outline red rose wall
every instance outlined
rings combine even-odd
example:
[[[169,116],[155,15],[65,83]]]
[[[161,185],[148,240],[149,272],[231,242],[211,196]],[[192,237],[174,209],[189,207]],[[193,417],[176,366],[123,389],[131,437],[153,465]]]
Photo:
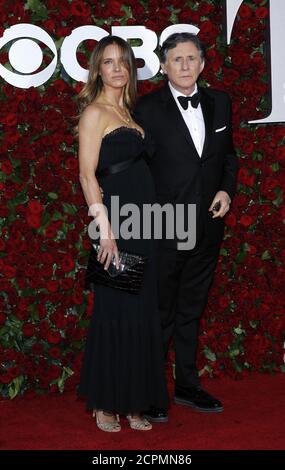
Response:
[[[236,20],[230,46],[226,45],[223,29],[223,2],[211,0],[195,1],[133,0],[96,2],[92,0],[0,1],[1,33],[15,23],[29,23],[39,26],[50,34],[59,48],[63,39],[76,27],[90,24],[99,26],[110,32],[111,25],[144,25],[159,34],[168,26],[175,23],[190,23],[200,27],[199,37],[206,43],[208,50],[207,63],[200,82],[226,91],[232,96],[234,140],[240,163],[238,189],[230,212],[226,217],[226,230],[215,280],[201,325],[199,357],[199,368],[202,375],[240,377],[252,370],[263,372],[284,371],[283,350],[285,324],[284,313],[284,266],[281,261],[285,254],[284,239],[285,210],[283,204],[285,153],[285,124],[249,125],[246,121],[262,118],[269,113],[269,72],[266,61],[265,48],[266,29],[268,24],[268,0],[244,1]],[[0,382],[0,395],[13,398],[18,394],[30,394],[74,388],[78,382],[86,329],[92,310],[92,294],[84,290],[83,281],[89,247],[87,228],[90,221],[78,178],[78,148],[71,131],[77,111],[76,97],[83,84],[70,79],[59,64],[48,82],[38,88],[22,89],[14,87],[1,80],[1,149],[1,245]],[[90,40],[80,46],[77,56],[81,65],[87,67],[89,55],[95,43]],[[159,86],[164,78],[159,76],[147,82],[140,82],[139,91],[143,94]],[[0,55],[3,66],[8,63],[8,47]],[[45,65],[52,59],[46,56]]]

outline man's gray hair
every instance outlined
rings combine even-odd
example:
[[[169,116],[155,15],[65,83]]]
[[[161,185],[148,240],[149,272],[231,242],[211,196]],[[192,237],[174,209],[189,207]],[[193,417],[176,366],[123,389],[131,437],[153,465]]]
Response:
[[[165,63],[167,59],[167,54],[169,50],[175,48],[179,43],[192,42],[196,47],[200,53],[201,59],[204,62],[206,55],[206,50],[205,46],[197,36],[196,34],[185,32],[181,32],[179,33],[175,33],[170,35],[163,43],[161,47],[159,52],[160,58],[161,63]]]

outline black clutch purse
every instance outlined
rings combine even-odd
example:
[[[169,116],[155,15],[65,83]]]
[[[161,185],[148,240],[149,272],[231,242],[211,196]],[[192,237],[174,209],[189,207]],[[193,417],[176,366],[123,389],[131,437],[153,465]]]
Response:
[[[109,266],[108,270],[104,270],[104,264],[101,264],[97,259],[97,255],[101,244],[94,243],[90,253],[85,279],[85,287],[90,288],[90,286],[93,291],[96,284],[103,285],[111,288],[118,289],[134,294],[138,294],[142,285],[144,270],[148,258],[141,255],[123,251],[119,251],[119,269],[116,268],[114,257]]]

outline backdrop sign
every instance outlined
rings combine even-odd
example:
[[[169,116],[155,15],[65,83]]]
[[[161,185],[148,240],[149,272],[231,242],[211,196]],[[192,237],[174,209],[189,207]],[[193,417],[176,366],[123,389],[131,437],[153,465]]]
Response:
[[[285,0],[269,0],[270,14],[270,38],[269,36],[270,45],[271,83],[271,97],[272,107],[270,115],[263,119],[251,121],[248,123],[260,123],[285,122],[285,71],[284,48],[283,50],[285,39]],[[235,19],[243,0],[227,0],[226,6],[227,10],[227,43],[230,43],[233,28]]]
[[[0,74],[9,84],[22,88],[37,87],[48,81],[55,71],[58,59],[58,53],[54,42],[50,35],[41,28],[37,26],[25,23],[21,23],[12,26],[5,31],[0,41],[0,49],[8,42],[18,40],[11,45],[9,52],[9,60],[14,70],[21,74],[17,74],[0,64]],[[265,118],[249,122],[258,123],[285,122],[285,65],[283,47],[285,40],[285,0],[269,0],[270,10],[270,40],[271,88],[272,106],[271,113]],[[136,57],[144,60],[145,65],[138,70],[138,80],[146,80],[155,76],[158,72],[160,67],[159,60],[155,52],[158,44],[158,39],[155,33],[143,26],[112,26],[111,33],[119,36],[126,40],[131,39],[141,39],[141,45],[132,48]],[[99,40],[109,33],[98,26],[86,25],[74,29],[69,37],[65,38],[60,49],[60,61],[67,74],[75,80],[85,82],[87,78],[87,70],[80,66],[77,60],[76,51],[81,42],[88,39]],[[235,19],[243,0],[226,0],[227,43],[230,43]],[[196,26],[185,24],[178,24],[167,27],[160,36],[160,45],[166,37],[174,32],[183,30],[197,34],[200,30]],[[44,42],[52,50],[54,57],[50,64],[43,70],[33,75],[42,63],[43,55],[41,48],[33,39]]]

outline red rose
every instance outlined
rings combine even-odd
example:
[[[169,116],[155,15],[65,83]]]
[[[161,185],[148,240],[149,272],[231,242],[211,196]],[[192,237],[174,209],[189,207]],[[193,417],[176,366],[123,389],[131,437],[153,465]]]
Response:
[[[1,169],[3,172],[4,173],[8,175],[11,175],[13,171],[13,167],[10,161],[8,160],[1,163]]]
[[[216,26],[210,21],[206,20],[202,22],[200,26],[200,33],[198,34],[204,34],[206,35],[215,32],[216,28]]]
[[[61,196],[65,199],[69,197],[71,197],[70,196],[72,192],[72,188],[71,184],[64,181],[61,183],[60,192]]]
[[[49,367],[48,371],[48,375],[51,382],[52,381],[60,377],[61,373],[61,371],[60,367],[54,364],[53,364]]]
[[[256,17],[260,19],[263,19],[268,17],[269,13],[268,8],[264,7],[258,7],[255,12]]]
[[[183,9],[179,14],[179,22],[188,24],[189,23],[194,24],[198,24],[200,20],[200,15],[198,11],[195,11],[189,8],[187,9]]]
[[[73,156],[68,158],[65,161],[65,165],[67,169],[73,170],[77,170],[78,168],[78,161],[77,157]]]
[[[45,30],[51,33],[55,32],[55,20],[53,19],[49,19],[45,21],[44,20],[43,25]]]
[[[252,8],[251,8],[247,5],[246,4],[242,4],[239,10],[239,16],[242,18],[250,18],[252,16],[253,12]]]
[[[24,335],[24,336],[28,337],[32,337],[35,333],[35,326],[29,323],[27,323],[22,326],[22,331]]]
[[[276,154],[276,158],[278,162],[280,162],[285,163],[285,146],[281,146],[283,147],[278,147]]]
[[[246,215],[242,215],[240,219],[240,224],[244,226],[244,227],[248,227],[254,223],[254,218],[250,216]]]
[[[51,344],[57,344],[61,342],[62,338],[59,332],[55,330],[51,329],[47,331],[46,336],[47,341]]]
[[[112,2],[108,2],[105,7],[101,11],[101,16],[102,18],[117,17],[123,17],[125,16],[125,12],[121,10],[122,5],[123,5],[121,1],[116,0],[112,0]]]
[[[53,347],[50,348],[48,352],[49,356],[53,359],[60,359],[62,353],[61,352],[59,348],[53,346]]]
[[[5,125],[13,127],[17,124],[17,114],[10,112],[9,114],[3,115],[1,119],[3,124],[7,124]]]
[[[50,320],[57,328],[61,329],[65,329],[67,325],[67,320],[64,316],[64,315],[63,311],[62,313],[56,312],[50,316]]]
[[[223,76],[223,82],[225,86],[229,86],[233,84],[235,81],[239,79],[240,75],[237,71],[231,68],[227,69],[224,69]]]
[[[10,279],[15,277],[16,273],[16,269],[12,266],[6,265],[7,266],[3,266],[2,272],[4,276]]]
[[[226,225],[230,227],[235,227],[237,222],[235,214],[234,214],[231,212],[227,214],[225,220]]]
[[[70,278],[65,278],[61,280],[61,285],[63,289],[63,290],[67,290],[71,289],[74,285],[74,280]]]
[[[209,4],[204,2],[199,7],[198,11],[200,16],[208,16],[214,9],[215,8],[214,5]]]
[[[242,184],[252,187],[255,181],[255,176],[254,174],[250,175],[247,169],[243,168],[240,168],[238,175],[238,181]]]
[[[49,238],[54,239],[57,235],[57,229],[54,227],[52,226],[48,226],[50,227],[45,228],[45,234],[47,238]]]
[[[41,224],[41,217],[37,216],[39,215],[31,214],[29,214],[26,216],[26,220],[29,226],[30,227],[35,228],[39,228]]]
[[[243,66],[244,68],[248,69],[248,66],[250,58],[248,54],[244,52],[240,51],[238,51],[238,54],[233,55],[232,61],[234,65],[239,67]]]
[[[73,270],[75,266],[75,262],[74,261],[70,256],[67,256],[63,258],[61,262],[61,268],[64,273],[67,273]]]
[[[49,280],[46,284],[46,288],[47,288],[49,292],[56,292],[58,291],[59,283],[57,280]]]
[[[30,200],[28,204],[28,210],[33,214],[34,214],[38,215],[42,213],[44,209],[44,207],[40,202],[39,200]]]
[[[49,331],[50,327],[50,323],[48,321],[44,320],[40,323],[39,328],[39,337],[42,339],[46,340],[46,336],[48,331]]]
[[[66,18],[68,18],[69,17],[71,12],[69,0],[61,0],[60,2],[56,1],[56,7],[55,5],[56,10],[59,10],[59,17]]]
[[[79,290],[75,290],[72,295],[73,302],[77,305],[81,305],[83,302],[83,293],[81,289],[77,289]]]
[[[225,296],[220,296],[218,302],[219,300],[219,305],[221,309],[226,309],[229,305],[229,299]]]

